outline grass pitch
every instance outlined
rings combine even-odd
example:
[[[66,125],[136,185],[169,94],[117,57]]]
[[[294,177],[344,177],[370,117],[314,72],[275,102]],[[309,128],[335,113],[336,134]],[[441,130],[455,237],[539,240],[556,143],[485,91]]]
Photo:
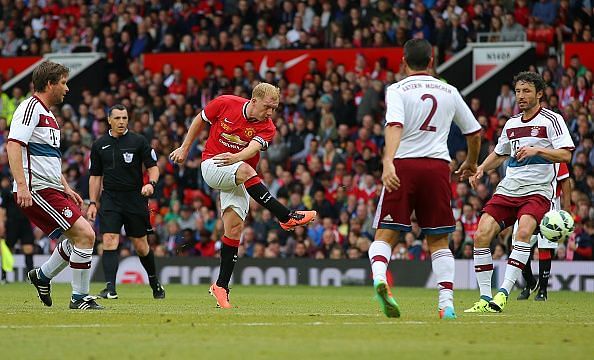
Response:
[[[310,287],[255,287],[233,286],[230,301],[236,308],[228,310],[216,309],[214,299],[207,292],[208,286],[168,285],[166,300],[153,300],[149,286],[121,285],[117,288],[121,299],[100,301],[109,309],[99,312],[68,310],[70,286],[64,283],[52,286],[54,306],[48,309],[40,303],[31,284],[19,283],[0,286],[0,352],[5,359],[226,359],[424,359],[567,359],[594,359],[594,296],[590,293],[551,292],[549,302],[516,301],[517,291],[513,292],[503,314],[464,314],[462,310],[471,306],[478,296],[476,291],[457,291],[455,304],[459,318],[454,321],[439,321],[436,307],[437,290],[405,288],[392,289],[404,315],[399,319],[387,319],[380,311],[371,287],[316,288]],[[101,284],[92,284],[92,292],[99,292]]]

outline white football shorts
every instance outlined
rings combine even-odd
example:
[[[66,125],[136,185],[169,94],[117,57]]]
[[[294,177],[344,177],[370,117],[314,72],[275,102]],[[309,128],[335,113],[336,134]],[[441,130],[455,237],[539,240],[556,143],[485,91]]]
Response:
[[[241,161],[231,165],[218,167],[214,162],[212,158],[203,161],[201,164],[201,170],[203,178],[210,187],[220,191],[221,210],[222,214],[228,208],[232,208],[244,221],[247,216],[249,209],[249,196],[243,184],[237,186],[235,174],[243,162]]]

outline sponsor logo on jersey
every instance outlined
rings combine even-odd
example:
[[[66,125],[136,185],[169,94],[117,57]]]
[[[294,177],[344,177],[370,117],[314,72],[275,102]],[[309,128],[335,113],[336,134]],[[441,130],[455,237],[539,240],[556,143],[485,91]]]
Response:
[[[238,135],[223,133],[221,133],[221,136],[230,142],[241,146],[247,146],[248,144],[248,142],[241,140],[241,139]]]

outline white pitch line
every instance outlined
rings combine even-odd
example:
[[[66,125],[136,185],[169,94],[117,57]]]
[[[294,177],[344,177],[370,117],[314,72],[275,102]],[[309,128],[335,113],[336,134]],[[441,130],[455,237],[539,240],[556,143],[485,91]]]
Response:
[[[0,325],[0,329],[27,329],[48,328],[112,328],[125,326],[122,324],[41,324],[39,325]]]
[[[338,323],[330,322],[273,322],[225,323],[210,324],[204,323],[172,323],[172,324],[185,326],[200,327],[206,326],[211,327],[215,326],[220,327],[235,327],[239,326],[254,327],[268,327],[291,326],[374,326],[381,325],[388,326],[411,325],[426,325],[430,322],[420,321],[409,321],[396,320],[392,321],[364,322],[342,322]],[[107,328],[130,327],[153,327],[156,325],[168,325],[164,323],[151,323],[149,324],[51,324],[29,325],[0,325],[0,330],[5,329],[19,329],[66,328]],[[494,321],[479,321],[471,322],[451,321],[446,324],[463,326],[467,325],[486,324],[533,325],[543,325],[552,324],[549,322],[542,322]],[[593,326],[594,322],[577,323],[577,325],[582,325]]]

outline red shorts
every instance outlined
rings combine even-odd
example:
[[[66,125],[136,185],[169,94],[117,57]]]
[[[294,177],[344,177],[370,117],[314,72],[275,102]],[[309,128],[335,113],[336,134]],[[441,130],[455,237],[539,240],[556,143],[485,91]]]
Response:
[[[551,209],[551,201],[542,195],[531,195],[519,197],[513,197],[497,194],[495,194],[487,203],[484,207],[482,212],[489,214],[498,222],[502,230],[512,225],[523,215],[529,215],[535,218],[537,225],[541,221],[545,213]]]
[[[40,190],[31,192],[32,198],[32,206],[21,209],[26,216],[38,227],[51,238],[58,239],[62,232],[67,231],[82,215],[80,209],[64,192],[50,188]],[[16,193],[14,193],[15,200],[16,202]]]
[[[395,159],[394,162],[397,174],[400,180],[400,186],[396,191],[388,192],[383,188],[374,220],[374,227],[405,231],[411,231],[411,215],[414,210],[419,225],[425,234],[432,235],[450,233],[455,230],[455,222],[451,207],[450,169],[448,163],[444,160],[425,158],[416,158],[412,159]]]

